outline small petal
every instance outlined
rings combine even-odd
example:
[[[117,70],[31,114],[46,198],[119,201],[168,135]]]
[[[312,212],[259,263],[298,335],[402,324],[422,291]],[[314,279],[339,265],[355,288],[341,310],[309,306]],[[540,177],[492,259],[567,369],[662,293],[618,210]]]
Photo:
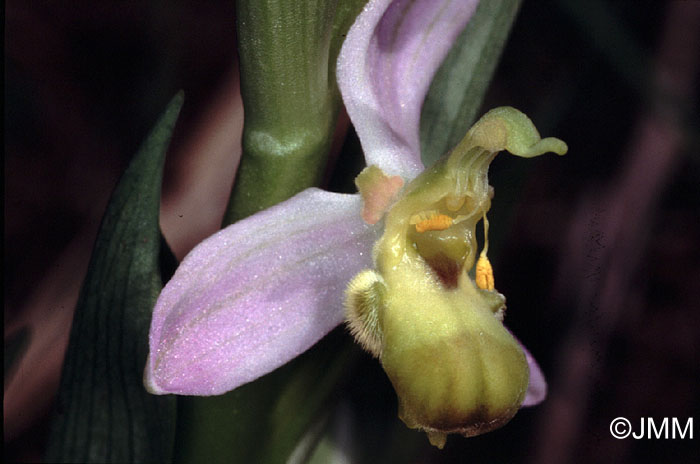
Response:
[[[362,202],[359,195],[335,194],[316,189],[308,189],[289,200],[228,227],[198,245],[183,261],[160,295],[154,311],[150,335],[150,353],[145,372],[145,383],[150,392],[161,394],[212,395],[224,393],[275,369],[308,349],[343,319],[343,291],[348,281],[361,269],[371,266],[371,247],[379,231],[361,221]]]
[[[365,222],[369,224],[375,224],[379,222],[404,184],[402,176],[387,176],[375,165],[371,165],[364,169],[356,178],[355,183],[363,200],[363,205],[362,217]]]
[[[348,33],[339,57],[337,75],[339,86],[348,112],[362,143],[368,165],[375,164],[388,174],[413,178],[424,169],[420,156],[419,127],[420,111],[432,78],[448,52],[453,42],[472,16],[478,0],[379,0],[369,2]]]

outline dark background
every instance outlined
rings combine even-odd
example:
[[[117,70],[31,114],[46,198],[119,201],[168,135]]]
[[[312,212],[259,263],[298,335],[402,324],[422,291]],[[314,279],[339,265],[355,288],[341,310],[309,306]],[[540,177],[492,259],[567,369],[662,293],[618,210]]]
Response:
[[[451,437],[442,453],[428,447],[424,437],[409,431],[405,439],[425,441],[403,462],[696,462],[700,415],[700,289],[700,158],[697,108],[700,2],[531,0],[523,4],[483,107],[514,105],[530,116],[544,135],[557,135],[570,145],[565,158],[550,156],[527,162],[501,154],[493,164],[491,182],[497,191],[490,225],[495,236],[491,246],[498,290],[508,296],[507,324],[537,357],[549,381],[549,398],[537,408],[523,410],[504,429],[473,439]],[[73,307],[101,215],[118,177],[162,109],[179,88],[185,89],[186,101],[167,163],[163,212],[177,219],[162,224],[177,253],[213,231],[220,218],[236,163],[236,142],[241,116],[237,86],[233,0],[223,1],[92,2],[68,7],[51,2],[6,2],[5,43],[5,339],[12,341],[25,326],[31,333],[27,355],[16,372],[6,372],[4,403],[5,461],[33,461],[41,459]],[[364,382],[347,384],[343,402],[353,406],[359,426],[354,438],[376,448],[395,446],[395,398],[379,367],[367,358],[359,367]],[[631,420],[636,432],[642,417],[694,419],[695,440],[615,440],[609,433],[610,421],[620,415]],[[191,193],[192,176],[210,157],[197,153],[231,153],[217,169],[225,173],[208,184],[218,192],[204,207],[209,223],[178,215],[181,198]],[[214,148],[202,141],[207,135],[224,131],[224,140]]]

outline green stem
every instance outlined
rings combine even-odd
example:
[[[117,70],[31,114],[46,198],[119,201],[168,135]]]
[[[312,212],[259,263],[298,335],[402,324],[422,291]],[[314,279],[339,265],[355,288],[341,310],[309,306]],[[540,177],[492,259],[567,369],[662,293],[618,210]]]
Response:
[[[245,111],[243,139],[243,154],[223,223],[228,224],[287,199],[302,190],[319,183],[323,174],[341,102],[334,76],[336,58],[345,32],[365,1],[339,2],[335,0],[309,0],[292,2],[276,0],[237,1],[237,28],[241,75],[241,90]]]

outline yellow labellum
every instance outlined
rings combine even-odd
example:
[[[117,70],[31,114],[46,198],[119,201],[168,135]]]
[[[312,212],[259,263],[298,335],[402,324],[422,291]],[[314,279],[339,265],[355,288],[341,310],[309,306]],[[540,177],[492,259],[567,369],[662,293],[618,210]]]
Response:
[[[408,427],[425,431],[432,445],[442,448],[448,434],[478,435],[502,426],[514,416],[525,399],[530,375],[526,355],[519,343],[503,325],[505,297],[495,290],[493,269],[487,257],[489,241],[489,223],[486,215],[490,208],[493,191],[488,184],[488,167],[498,151],[507,150],[517,156],[530,158],[549,151],[564,155],[567,144],[556,138],[542,139],[529,118],[513,108],[503,107],[488,112],[446,156],[406,185],[370,165],[356,180],[365,205],[362,218],[372,224],[384,219],[384,233],[373,249],[374,269],[363,270],[348,285],[345,304],[347,324],[356,340],[380,362],[398,395],[399,416]],[[481,218],[484,226],[484,245],[474,268],[478,245],[475,228]]]

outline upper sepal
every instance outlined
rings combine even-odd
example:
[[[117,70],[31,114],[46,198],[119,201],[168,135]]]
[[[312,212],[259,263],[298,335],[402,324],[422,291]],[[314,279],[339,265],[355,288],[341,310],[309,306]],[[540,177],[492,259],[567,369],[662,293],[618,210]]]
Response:
[[[449,0],[379,0],[368,3],[349,31],[339,56],[337,78],[346,108],[360,138],[368,166],[374,164],[390,175],[399,175],[410,180],[423,170],[420,152],[419,132],[420,112],[432,78],[448,52],[454,40],[470,19],[478,2],[474,0],[453,1]]]

